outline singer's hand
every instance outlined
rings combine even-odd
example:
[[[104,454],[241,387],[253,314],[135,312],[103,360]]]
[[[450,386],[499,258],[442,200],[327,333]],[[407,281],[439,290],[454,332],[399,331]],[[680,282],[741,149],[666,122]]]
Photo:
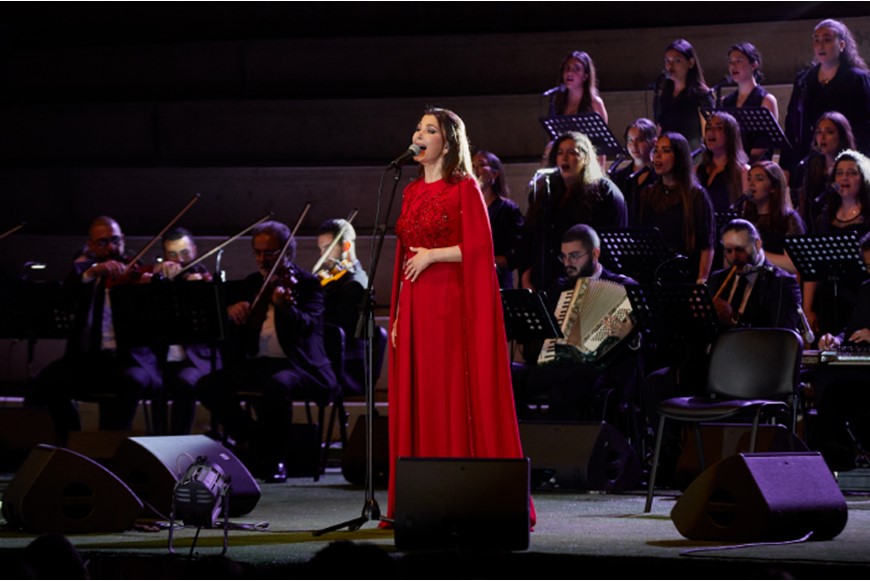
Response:
[[[417,254],[406,260],[404,272],[406,278],[412,282],[416,281],[420,275],[433,261],[430,249],[421,247],[412,247],[409,249]]]
[[[397,333],[397,329],[398,315],[394,320],[391,331],[391,343],[393,348],[396,348]]]
[[[849,341],[855,343],[866,343],[870,342],[870,329],[866,328],[863,328],[856,331],[849,337]]]

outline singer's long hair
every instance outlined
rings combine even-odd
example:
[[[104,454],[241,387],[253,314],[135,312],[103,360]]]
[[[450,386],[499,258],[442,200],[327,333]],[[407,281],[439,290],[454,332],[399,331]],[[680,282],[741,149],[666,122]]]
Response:
[[[788,182],[782,169],[777,163],[767,160],[761,160],[751,164],[750,171],[760,169],[765,173],[771,184],[768,205],[769,211],[768,218],[771,229],[784,233],[788,230],[789,222],[789,216],[793,211]],[[744,210],[744,218],[757,225],[760,219],[757,206],[753,203],[747,203]]]
[[[811,154],[800,163],[804,166],[804,176],[802,182],[800,205],[800,212],[805,220],[811,221],[814,208],[812,208],[815,197],[826,189],[833,179],[827,172],[827,159],[818,150],[815,134],[818,130],[821,123],[826,120],[830,122],[836,127],[839,141],[835,156],[844,150],[856,148],[854,135],[849,121],[844,115],[836,111],[829,111],[822,114],[815,122],[813,133],[814,134]]]
[[[743,169],[747,162],[747,156],[744,149],[739,124],[733,116],[723,111],[718,111],[708,119],[707,124],[711,124],[714,119],[719,119],[723,124],[726,143],[726,165],[724,171],[727,177],[729,193],[729,203],[734,203],[743,191]],[[708,148],[704,151],[701,163],[705,168],[709,177],[715,168],[713,152]]]
[[[472,155],[472,159],[479,155],[485,158],[488,164],[497,175],[492,185],[492,191],[497,197],[510,198],[510,192],[508,184],[505,177],[505,172],[503,164],[499,158],[492,152],[484,150],[475,150]]]
[[[471,150],[464,122],[457,114],[447,109],[434,107],[427,107],[423,114],[433,116],[438,120],[442,137],[447,147],[447,151],[444,156],[443,169],[443,179],[448,182],[455,183],[468,176],[473,176]],[[421,166],[419,175],[423,175],[423,170]]]
[[[842,161],[851,161],[855,163],[861,175],[861,186],[857,194],[857,201],[861,206],[861,211],[860,215],[863,216],[864,223],[870,223],[870,160],[860,152],[849,149],[842,151],[837,157],[833,169],[833,175],[836,176],[837,168]],[[826,217],[824,226],[829,226],[831,222],[835,217],[842,203],[839,193],[835,191],[831,191],[826,198],[826,209],[823,213]]]
[[[579,112],[589,112],[593,111],[593,97],[598,95],[598,84],[597,75],[594,63],[590,56],[585,51],[572,51],[563,60],[560,66],[559,73],[559,84],[562,85],[565,66],[572,59],[578,60],[584,68],[587,77],[582,86],[583,92],[579,106]],[[554,95],[554,106],[556,114],[562,114],[567,104],[566,91],[560,91]]]
[[[624,140],[627,150],[627,143],[629,130],[633,128],[639,129],[640,137],[650,145],[650,157],[657,137],[658,130],[654,122],[647,118],[642,117],[636,119],[625,128],[624,135]],[[644,161],[648,166],[651,161],[651,159]]]
[[[674,158],[674,166],[670,173],[676,185],[676,198],[667,192],[674,192],[674,188],[667,191],[660,178],[641,190],[640,219],[642,223],[644,208],[647,206],[657,213],[665,210],[674,203],[674,198],[678,199],[682,205],[683,215],[683,236],[687,252],[694,252],[697,247],[695,216],[694,210],[697,197],[707,195],[697,180],[693,167],[691,150],[688,142],[682,134],[675,132],[664,132],[657,141],[657,145],[661,143],[663,139],[668,139]]]
[[[669,50],[675,50],[688,60],[694,60],[694,66],[689,67],[686,80],[686,87],[691,93],[700,94],[707,94],[711,90],[707,87],[700,61],[695,49],[686,39],[676,39],[669,44],[665,49],[665,53]],[[669,83],[673,84],[672,80],[668,79]]]
[[[755,46],[748,42],[743,42],[731,46],[727,54],[730,58],[730,52],[739,52],[746,57],[750,65],[758,64],[758,67],[753,70],[753,76],[758,84],[763,80],[764,76],[761,71],[762,59],[761,54]]]
[[[848,27],[842,22],[832,19],[825,19],[817,24],[814,28],[814,33],[823,28],[828,28],[833,30],[845,44],[844,48],[840,55],[840,63],[845,65],[849,68],[857,68],[868,73],[868,66],[858,52],[857,46],[853,36]],[[819,64],[814,59],[812,65]]]

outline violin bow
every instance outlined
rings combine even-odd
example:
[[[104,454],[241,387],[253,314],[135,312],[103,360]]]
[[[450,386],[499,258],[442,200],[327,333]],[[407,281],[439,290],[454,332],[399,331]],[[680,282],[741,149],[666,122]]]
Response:
[[[358,209],[354,208],[350,215],[346,220],[346,222],[341,228],[328,247],[323,252],[311,271],[315,273],[320,270],[327,257],[345,234],[351,223],[358,213]]]
[[[260,300],[265,290],[274,276],[279,266],[283,261],[283,259],[302,222],[310,209],[311,203],[307,202],[304,207],[290,235],[284,245],[280,253],[276,259],[269,273],[265,278],[263,284],[251,304],[251,312]]]

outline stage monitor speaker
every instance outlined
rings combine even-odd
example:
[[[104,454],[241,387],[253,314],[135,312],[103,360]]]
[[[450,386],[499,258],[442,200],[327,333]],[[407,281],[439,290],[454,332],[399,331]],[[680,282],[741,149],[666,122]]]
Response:
[[[226,476],[230,477],[229,516],[234,517],[249,513],[259,501],[261,493],[259,485],[245,466],[235,455],[219,442],[204,435],[182,435],[178,436],[161,436],[129,437],[120,444],[112,464],[117,474],[159,518],[169,518],[175,485],[200,455],[206,457],[208,463],[219,467]]]
[[[520,421],[519,428],[524,454],[530,459],[533,488],[552,486],[565,489],[593,490],[610,492],[627,490],[637,487],[640,481],[641,465],[636,453],[618,430],[606,422],[596,423],[569,423]]]
[[[359,486],[366,486],[366,428],[367,424],[366,415],[361,415],[355,423],[342,454],[341,465],[342,474],[349,483]],[[389,471],[388,415],[374,415],[372,435],[373,462],[373,484],[377,487],[388,487]]]
[[[35,533],[47,532],[65,534],[120,532],[131,528],[143,512],[143,505],[131,489],[116,476],[102,466],[82,455],[67,449],[41,444],[34,448],[16,473],[3,494],[2,513],[9,525]]]
[[[679,532],[687,539],[746,542],[798,540],[812,532],[811,540],[831,539],[842,531],[847,522],[847,506],[843,495],[822,456],[816,452],[798,453],[769,453],[739,454],[723,459],[701,474],[678,499],[671,512],[671,518]]]
[[[705,423],[700,425],[703,446],[705,466],[709,467],[724,458],[742,452],[748,454],[752,428],[752,424],[728,423]],[[755,452],[805,452],[809,450],[805,443],[784,425],[759,425]],[[701,469],[695,434],[691,429],[686,431],[682,450],[677,461],[674,484],[679,490],[683,490],[704,471]]]
[[[524,550],[529,548],[530,525],[529,459],[411,458],[399,458],[396,467],[395,530],[395,546],[399,550],[440,549]]]

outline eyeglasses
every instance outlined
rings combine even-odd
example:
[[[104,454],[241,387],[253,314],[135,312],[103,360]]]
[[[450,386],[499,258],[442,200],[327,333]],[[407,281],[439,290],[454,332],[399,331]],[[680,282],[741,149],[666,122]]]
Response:
[[[272,258],[276,257],[280,254],[281,250],[279,248],[274,250],[253,250],[252,255],[256,258],[262,256],[266,258]]]
[[[90,242],[96,246],[104,248],[110,245],[114,245],[115,246],[119,245],[122,240],[122,236],[112,236],[92,240]]]
[[[563,263],[568,262],[577,262],[588,254],[588,252],[571,252],[566,255],[561,253],[557,256],[558,260]]]

